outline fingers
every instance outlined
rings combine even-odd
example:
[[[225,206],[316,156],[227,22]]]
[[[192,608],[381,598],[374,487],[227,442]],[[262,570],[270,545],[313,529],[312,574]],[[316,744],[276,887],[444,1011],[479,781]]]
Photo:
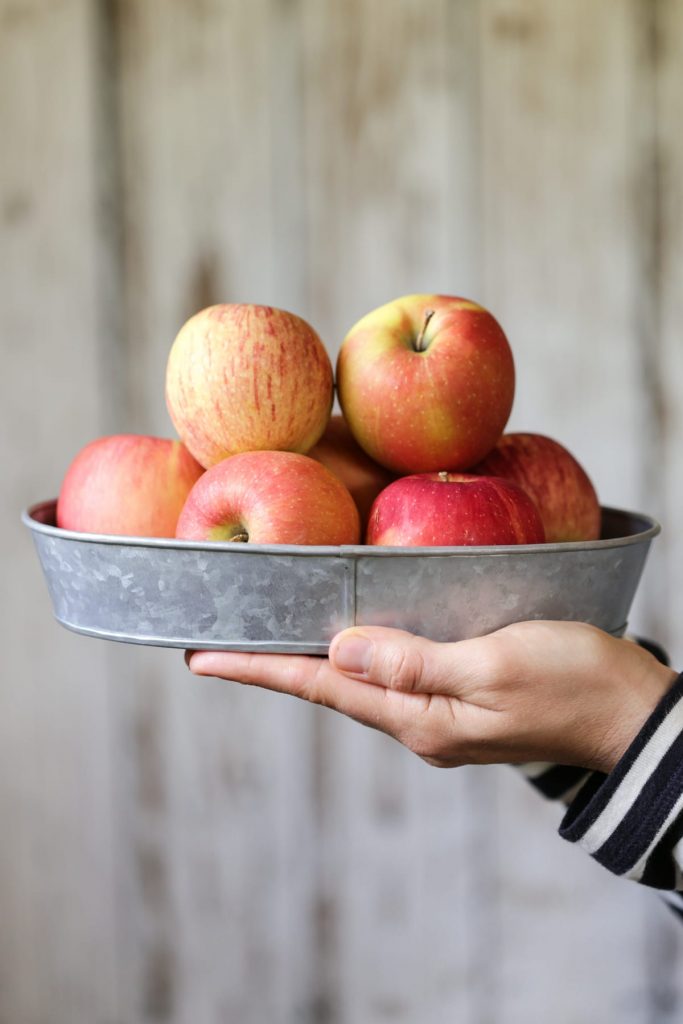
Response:
[[[292,695],[311,702],[332,708],[363,723],[393,734],[398,727],[396,709],[386,700],[386,692],[383,688],[353,679],[337,672],[325,658],[270,654],[255,654],[200,651],[186,653],[185,658],[189,668],[196,675],[217,677]]]
[[[314,686],[320,688],[322,659],[299,656],[202,651],[186,652],[186,661],[191,671],[196,675],[216,677],[258,686],[306,699],[312,699]]]
[[[437,643],[403,631],[382,627],[354,627],[339,634],[333,639],[329,653],[330,662],[338,671],[383,687],[408,693],[440,694],[457,698],[466,689],[471,678],[493,670],[492,660],[493,648],[490,638],[462,641],[458,643]]]

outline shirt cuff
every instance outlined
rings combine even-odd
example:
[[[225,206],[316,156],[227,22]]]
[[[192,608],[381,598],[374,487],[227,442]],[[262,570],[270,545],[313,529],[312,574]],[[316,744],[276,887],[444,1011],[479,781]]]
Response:
[[[595,772],[572,801],[558,831],[562,837],[579,845],[596,860],[613,873],[657,888],[675,890],[683,888],[683,847],[680,842],[683,835],[683,672],[672,685],[614,769],[609,775]]]
[[[524,775],[529,782],[540,794],[548,799],[570,803],[583,785],[594,773],[584,768],[556,764],[545,762],[531,762],[514,766]]]

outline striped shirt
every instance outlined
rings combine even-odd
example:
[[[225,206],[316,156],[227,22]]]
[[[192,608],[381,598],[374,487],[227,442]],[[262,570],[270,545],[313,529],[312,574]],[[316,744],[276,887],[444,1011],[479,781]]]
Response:
[[[558,832],[563,838],[580,846],[599,863],[615,874],[667,892],[661,893],[683,919],[683,676],[681,672],[613,770],[608,774],[572,767],[541,763],[519,766],[532,785],[546,797],[563,801],[568,806]]]

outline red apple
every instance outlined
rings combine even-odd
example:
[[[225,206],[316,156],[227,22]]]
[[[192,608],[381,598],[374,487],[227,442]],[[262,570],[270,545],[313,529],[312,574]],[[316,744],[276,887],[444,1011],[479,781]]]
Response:
[[[376,499],[371,512],[367,535],[367,544],[406,547],[419,546],[504,545],[543,543],[545,538],[540,516],[533,502],[523,490],[513,483],[492,477],[442,472],[407,476],[394,481]]]
[[[322,464],[304,455],[275,451],[259,451],[235,455],[211,467],[200,479],[190,493],[178,521],[176,537],[189,540],[246,542],[260,544],[329,545],[357,544],[360,536],[359,514],[352,497],[342,482]]]
[[[193,455],[206,467],[234,454],[254,450],[308,451],[320,438],[329,419],[333,397],[333,374],[330,360],[318,335],[306,322],[294,314],[266,306],[239,304],[209,306],[189,319],[178,333],[169,355],[166,378],[166,397],[168,410],[177,432]]]
[[[420,294],[397,299],[367,314],[349,331],[341,347],[337,364],[337,388],[341,407],[356,440],[373,459],[397,473],[422,473],[448,467],[451,471],[464,470],[483,457],[493,447],[503,431],[512,407],[514,391],[514,364],[508,341],[494,317],[479,305],[463,298]]]
[[[601,513],[596,492],[586,472],[572,454],[559,443],[543,435],[528,433],[512,433],[503,436],[492,451],[473,469],[473,473],[494,475],[515,482],[530,495],[540,512],[548,542],[588,541],[598,539],[600,535]]]
[[[69,466],[60,491],[57,507],[57,525],[62,528],[81,532],[148,537],[173,537],[180,512],[193,485],[203,473],[203,468],[190,454],[180,441],[140,435],[115,435],[94,440],[83,448]]]
[[[322,463],[342,481],[348,489],[357,505],[360,514],[362,531],[364,533],[372,503],[379,493],[394,479],[393,475],[369,457],[356,442],[343,416],[336,415],[331,418],[321,440],[308,452],[308,456]]]

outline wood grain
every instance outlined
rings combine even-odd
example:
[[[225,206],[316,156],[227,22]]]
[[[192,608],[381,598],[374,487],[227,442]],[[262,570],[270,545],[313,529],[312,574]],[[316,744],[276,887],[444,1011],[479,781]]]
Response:
[[[126,837],[126,921],[122,962],[124,990],[131,993],[130,1017],[146,1021],[285,1020],[308,1014],[313,988],[316,852],[310,799],[312,710],[270,695],[190,678],[178,652],[117,650],[121,820]],[[163,401],[167,353],[182,322],[199,308],[217,301],[271,302],[281,269],[297,265],[280,237],[292,224],[274,189],[279,166],[295,160],[274,152],[278,137],[273,114],[282,77],[290,88],[286,62],[272,66],[275,25],[286,30],[286,12],[272,25],[273,5],[260,3],[128,3],[121,10],[119,76],[125,216],[125,352],[128,405],[134,428],[168,435],[172,432]],[[277,301],[298,308],[301,296],[282,292]]]
[[[655,214],[649,196],[652,154],[643,135],[651,110],[643,110],[642,82],[649,72],[649,55],[639,39],[643,28],[632,3],[544,3],[521,0],[494,0],[483,5],[483,149],[486,297],[507,328],[517,358],[518,384],[512,427],[547,434],[564,442],[588,468],[604,504],[655,510],[643,480],[658,426],[653,421],[656,350],[648,348],[655,325],[643,309],[652,281],[644,276],[641,246]],[[630,1020],[647,1021],[648,971],[633,936],[642,933],[643,894],[608,877],[554,836],[549,809],[537,805],[512,779],[500,778],[500,980],[498,1019],[507,1023],[555,1016],[560,988],[564,1019],[619,1019],[620,1007],[631,1005]],[[601,984],[587,989],[580,982],[599,960]],[[548,943],[542,973],[533,968],[545,933]]]
[[[475,7],[442,3],[355,3],[343,7],[303,3],[306,171],[309,248],[310,315],[333,352],[359,315],[399,295],[418,291],[473,294],[477,280],[476,179],[477,175],[476,54],[458,44],[477,27]],[[441,778],[386,740],[329,717],[319,719],[326,762],[324,837],[327,871],[322,880],[328,926],[334,934],[334,960],[326,967],[328,1019],[339,1021],[484,1020],[491,1004],[495,899],[487,853],[493,821],[490,778],[465,770]]]
[[[653,331],[649,343],[658,360],[649,374],[654,384],[653,417],[656,429],[652,433],[646,480],[649,501],[655,496],[663,533],[656,548],[641,600],[643,626],[660,636],[676,666],[683,664],[683,635],[680,628],[682,605],[677,582],[683,560],[683,538],[680,515],[683,490],[679,469],[683,444],[683,417],[679,395],[683,378],[683,348],[680,331],[683,303],[681,288],[683,277],[683,146],[679,127],[683,113],[683,68],[680,58],[683,41],[683,5],[675,0],[661,0],[642,11],[649,44],[649,74],[643,88],[651,100],[653,111],[648,120],[651,201],[646,286],[649,292]],[[646,906],[647,941],[645,951],[649,987],[648,998],[653,1018],[671,1024],[680,1017],[683,1004],[683,988],[678,967],[683,955],[683,940],[676,921],[660,914],[650,901]]]
[[[95,170],[92,159],[93,85],[90,21],[86,4],[74,1],[0,4],[0,119],[4,139],[0,191],[2,297],[0,319],[4,367],[0,382],[3,493],[1,509],[3,578],[1,600],[3,666],[0,681],[0,1015],[2,1023],[117,1019],[115,859],[118,839],[112,803],[112,757],[105,647],[76,637],[55,625],[28,532],[19,523],[19,511],[30,503],[56,494],[70,458],[86,441],[102,432],[99,350],[97,345],[98,303]]]

